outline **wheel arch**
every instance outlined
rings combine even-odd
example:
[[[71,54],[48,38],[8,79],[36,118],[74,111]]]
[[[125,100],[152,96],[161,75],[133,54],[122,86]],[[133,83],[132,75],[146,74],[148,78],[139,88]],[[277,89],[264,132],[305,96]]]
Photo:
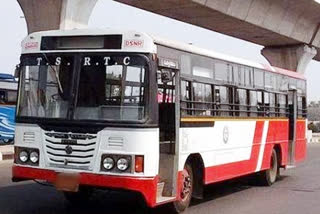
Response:
[[[276,144],[273,146],[273,150],[274,148],[277,154],[277,157],[279,166],[283,167],[284,165],[283,160],[284,160],[282,148],[280,144]]]

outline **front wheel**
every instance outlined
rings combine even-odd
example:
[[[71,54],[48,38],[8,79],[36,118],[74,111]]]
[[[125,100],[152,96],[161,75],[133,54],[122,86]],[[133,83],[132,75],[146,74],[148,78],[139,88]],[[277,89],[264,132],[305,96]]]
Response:
[[[180,189],[180,196],[178,201],[173,202],[173,207],[175,212],[178,213],[183,212],[189,205],[191,201],[193,189],[194,180],[193,171],[190,163],[186,163],[184,168],[182,172],[182,183]]]
[[[280,170],[277,153],[275,149],[273,149],[272,152],[270,163],[270,168],[264,171],[259,173],[259,178],[260,184],[264,185],[265,186],[270,186],[276,182],[277,178],[279,178]]]

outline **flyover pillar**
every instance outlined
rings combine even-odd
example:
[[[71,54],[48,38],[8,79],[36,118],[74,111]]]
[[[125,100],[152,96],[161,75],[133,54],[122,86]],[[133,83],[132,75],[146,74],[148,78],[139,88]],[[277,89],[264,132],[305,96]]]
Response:
[[[304,74],[307,67],[310,61],[316,56],[317,52],[317,51],[314,47],[310,47],[306,45],[294,45],[296,46],[282,47],[266,47],[262,49],[261,53],[269,62],[272,66],[278,67],[289,70],[295,71],[299,73]]]
[[[17,0],[24,14],[27,23],[28,33],[39,31],[49,30],[64,29],[83,28],[87,27],[90,16],[95,5],[98,0]]]

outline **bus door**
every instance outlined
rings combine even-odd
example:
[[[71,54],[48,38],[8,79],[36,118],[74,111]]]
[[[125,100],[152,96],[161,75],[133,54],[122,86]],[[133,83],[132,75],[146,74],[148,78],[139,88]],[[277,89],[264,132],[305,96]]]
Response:
[[[177,109],[178,108],[177,103],[179,103],[177,100],[177,90],[176,92],[178,81],[178,70],[176,69],[163,67],[159,66],[157,74],[158,84],[157,98],[158,102],[159,110],[159,124],[160,134],[159,138],[160,146],[159,178],[157,196],[157,202],[161,202],[172,199],[175,195],[176,178],[177,164],[177,157],[176,153],[177,149],[178,136],[177,131],[179,127],[178,121],[180,121],[179,116]]]
[[[288,104],[289,112],[288,110],[289,122],[289,135],[288,154],[288,165],[294,166],[295,164],[295,156],[296,138],[296,134],[297,114],[297,90],[293,89],[295,90],[289,90],[288,100]]]

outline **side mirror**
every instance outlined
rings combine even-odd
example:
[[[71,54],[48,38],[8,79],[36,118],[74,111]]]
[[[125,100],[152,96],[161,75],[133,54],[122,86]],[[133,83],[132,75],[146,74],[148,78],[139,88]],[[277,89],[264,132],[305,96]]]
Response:
[[[21,69],[19,64],[17,64],[15,69],[14,76],[15,78],[19,78],[20,77],[20,73]]]

